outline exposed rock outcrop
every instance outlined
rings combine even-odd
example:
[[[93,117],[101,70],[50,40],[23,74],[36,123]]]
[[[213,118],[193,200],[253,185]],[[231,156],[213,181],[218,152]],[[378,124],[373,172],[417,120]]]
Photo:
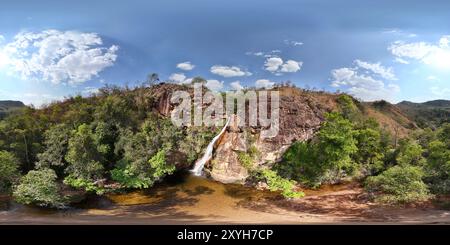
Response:
[[[238,127],[238,122],[235,117],[216,150],[211,166],[210,176],[214,179],[225,183],[236,182],[243,182],[248,176],[248,172],[241,164],[238,158],[239,152],[245,152],[251,143],[257,149],[260,154],[256,162],[257,165],[272,165],[281,160],[282,155],[293,142],[298,141],[303,141],[312,138],[315,132],[319,128],[321,123],[324,119],[324,113],[332,110],[331,103],[326,108],[312,97],[298,89],[290,88],[280,88],[280,129],[276,137],[263,139],[260,134],[262,127]],[[250,138],[256,139],[249,144]]]

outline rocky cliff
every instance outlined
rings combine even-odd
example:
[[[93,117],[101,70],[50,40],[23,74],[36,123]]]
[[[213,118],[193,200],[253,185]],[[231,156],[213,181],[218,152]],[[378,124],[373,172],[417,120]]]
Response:
[[[243,183],[248,176],[248,172],[239,159],[239,154],[245,152],[252,146],[259,153],[254,162],[257,167],[268,167],[280,161],[283,154],[291,144],[297,141],[304,141],[312,138],[324,120],[324,113],[339,110],[337,99],[339,95],[329,93],[309,91],[291,87],[280,87],[275,89],[280,92],[280,130],[276,137],[262,139],[261,134],[262,126],[252,127],[247,126],[239,127],[238,117],[234,117],[222,138],[215,148],[212,161],[206,165],[205,171],[215,180],[226,183]],[[360,103],[361,109],[365,116],[375,118],[385,128],[395,134],[405,135],[416,126],[399,112],[397,107],[389,103],[381,108],[378,103]],[[149,94],[153,100],[152,108],[164,116],[170,117],[170,113],[174,106],[170,102],[171,94],[176,90],[183,90],[194,93],[191,87],[171,84],[161,84],[152,87]]]
[[[210,174],[212,178],[218,181],[227,183],[236,182],[244,182],[248,175],[246,168],[242,166],[238,157],[240,152],[246,152],[250,146],[255,147],[259,154],[254,164],[260,167],[265,165],[269,166],[278,162],[286,149],[295,141],[304,141],[310,139],[319,128],[321,123],[324,119],[324,113],[333,111],[335,102],[326,103],[327,98],[319,94],[308,93],[298,89],[294,88],[283,87],[278,89],[280,92],[280,129],[278,135],[272,138],[261,138],[261,127],[238,127],[237,117],[235,117],[215,152],[214,158],[210,167],[211,169]],[[329,95],[329,99],[334,100],[333,95]]]

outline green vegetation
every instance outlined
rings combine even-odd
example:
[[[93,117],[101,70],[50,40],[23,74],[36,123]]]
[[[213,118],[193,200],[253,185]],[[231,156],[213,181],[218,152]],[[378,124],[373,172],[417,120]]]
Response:
[[[67,205],[66,191],[89,192],[99,195],[120,189],[138,189],[149,188],[166,176],[174,173],[179,166],[188,166],[198,159],[209,142],[220,129],[200,127],[180,128],[174,126],[160,107],[161,100],[166,97],[164,88],[158,91],[159,85],[152,82],[155,78],[149,78],[150,88],[144,87],[133,89],[113,87],[102,88],[98,94],[87,98],[76,96],[61,102],[51,104],[39,110],[31,107],[16,110],[0,121],[0,191],[13,194],[14,198],[21,203],[52,207],[62,207]],[[445,117],[431,128],[419,129],[402,139],[396,134],[392,137],[387,129],[366,115],[367,104],[361,103],[347,95],[339,95],[336,100],[338,107],[336,111],[324,114],[325,120],[313,138],[307,141],[293,143],[285,153],[281,163],[269,163],[262,167],[254,163],[261,161],[261,154],[254,145],[255,139],[247,132],[246,151],[238,152],[238,160],[248,170],[253,181],[266,183],[269,190],[279,192],[287,198],[302,197],[303,193],[297,190],[297,184],[314,188],[324,184],[333,184],[346,181],[361,181],[375,200],[390,204],[400,204],[423,201],[435,196],[450,195],[450,123],[445,123]],[[409,123],[407,119],[386,101],[371,103],[384,113],[393,112],[399,121]],[[180,86],[175,89],[190,89],[185,86]]]
[[[260,153],[257,148],[253,144],[253,140],[248,140],[247,144],[247,152],[238,152],[238,159],[242,165],[249,171],[250,175],[254,180],[266,183],[270,191],[280,192],[283,197],[288,198],[299,198],[304,196],[303,192],[295,190],[296,188],[296,181],[287,179],[280,176],[276,171],[269,169],[263,169],[255,168],[254,162],[259,157]]]
[[[435,129],[446,123],[450,123],[450,100],[435,100],[422,103],[416,103],[405,101],[400,102],[397,106],[410,118],[416,122],[420,127],[424,128],[429,127]]]
[[[25,107],[25,106],[22,102],[18,101],[0,101],[0,120],[4,118],[15,111]]]
[[[292,180],[289,180],[278,175],[275,171],[267,169],[263,169],[258,171],[254,174],[258,180],[266,182],[270,191],[280,191],[282,195],[286,198],[296,198],[303,197],[305,193],[298,191],[295,190],[295,186],[296,182]]]
[[[15,187],[13,195],[18,202],[25,204],[34,204],[39,206],[52,207],[64,207],[64,202],[62,196],[60,195],[58,185],[56,181],[57,176],[53,170],[46,168],[48,169],[35,170],[31,170],[24,176],[20,179],[20,184]]]
[[[148,188],[175,171],[175,164],[184,163],[186,167],[195,160],[213,137],[215,129],[202,128],[188,129],[175,127],[167,117],[161,115],[155,102],[159,85],[153,84],[151,88],[143,87],[133,89],[113,87],[103,87],[98,94],[86,98],[79,96],[69,98],[64,101],[51,104],[39,110],[29,107],[16,111],[0,121],[0,186],[2,192],[10,192],[12,187],[13,197],[20,203],[52,207],[62,207],[65,203],[64,193],[74,191],[101,194],[119,189]],[[189,89],[186,87],[180,86],[175,89]]]
[[[437,130],[427,129],[415,131],[409,138],[400,139],[398,143],[392,139],[389,133],[381,128],[375,120],[363,116],[363,108],[357,105],[349,96],[341,95],[337,100],[340,107],[340,113],[328,113],[322,126],[314,138],[305,142],[296,142],[286,151],[283,157],[283,162],[275,166],[277,173],[287,179],[293,180],[310,187],[317,187],[325,183],[333,184],[345,180],[360,179],[364,180],[366,189],[377,201],[390,204],[401,204],[425,201],[435,194],[450,194],[450,188],[450,124],[444,124]]]
[[[6,151],[0,151],[0,192],[3,192],[9,190],[11,186],[14,182],[19,176],[19,170],[18,172],[19,164],[20,164],[18,160],[13,154]]]
[[[284,156],[284,163],[276,169],[284,176],[297,180],[301,183],[309,186],[316,187],[325,182],[330,183],[334,183],[338,182],[344,177],[353,173],[356,169],[356,165],[351,156],[357,152],[357,142],[354,137],[355,133],[353,129],[353,124],[348,120],[344,118],[338,113],[330,113],[326,115],[327,120],[322,126],[315,139],[309,142],[298,142],[292,145],[287,151]]]
[[[395,166],[390,168],[379,175],[368,177],[366,181],[366,188],[369,193],[376,194],[375,200],[383,203],[392,204],[401,204],[424,201],[428,200],[430,197],[429,191],[427,186],[423,181],[424,173],[420,167],[406,165],[404,166]]]

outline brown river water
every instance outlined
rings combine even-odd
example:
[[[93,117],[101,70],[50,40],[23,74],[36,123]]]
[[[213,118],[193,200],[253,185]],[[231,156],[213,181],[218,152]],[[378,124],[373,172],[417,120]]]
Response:
[[[279,194],[235,184],[224,184],[202,177],[198,177],[185,173],[179,173],[166,179],[161,183],[147,190],[118,194],[110,194],[103,196],[91,196],[81,203],[72,208],[64,210],[55,210],[21,205],[13,202],[7,197],[0,198],[0,224],[244,224],[249,223],[272,224],[373,222],[397,221],[404,222],[423,222],[422,217],[428,217],[431,221],[448,222],[449,217],[447,213],[435,210],[426,210],[418,213],[413,210],[388,210],[372,206],[360,198],[361,194],[359,187],[349,184],[330,186],[325,186],[318,190],[305,191],[308,196],[296,201],[284,200]]]

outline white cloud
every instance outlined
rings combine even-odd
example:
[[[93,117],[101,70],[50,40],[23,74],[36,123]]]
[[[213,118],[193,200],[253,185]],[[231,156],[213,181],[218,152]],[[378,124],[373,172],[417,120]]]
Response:
[[[266,70],[276,74],[274,75],[281,75],[280,71],[281,72],[296,72],[300,70],[303,63],[298,61],[290,60],[283,62],[282,58],[278,57],[270,57],[266,59],[264,66],[265,66],[265,70]]]
[[[255,86],[258,88],[271,88],[275,83],[269,80],[265,79],[260,79],[255,82]]]
[[[446,36],[441,37],[439,41],[439,46],[443,48],[448,48],[449,46],[450,41],[449,38],[450,40],[450,35],[446,35]]]
[[[241,70],[242,69],[236,66],[229,66],[215,65],[210,68],[210,72],[217,75],[225,77],[233,77],[246,76],[250,76],[253,74],[249,72]]]
[[[272,57],[267,59],[264,65],[266,70],[272,72],[276,72],[283,63],[283,60],[281,58],[277,57]]]
[[[186,81],[186,76],[182,73],[174,73],[169,76],[169,80],[180,84],[184,83],[185,79]]]
[[[0,45],[5,39],[3,35],[2,35],[0,35]]]
[[[334,79],[334,80],[331,85],[331,86],[336,87],[338,87],[342,85],[346,85],[348,82],[352,80],[356,73],[353,69],[349,68],[342,68],[338,69],[335,69],[331,72]]]
[[[409,62],[401,58],[397,57],[394,59],[394,62],[404,64],[409,64]]]
[[[394,34],[394,35],[406,37],[411,38],[417,37],[417,34],[409,32],[396,28],[389,28],[391,29],[386,29],[382,31],[382,33],[387,34]]]
[[[83,89],[82,94],[87,95],[95,94],[98,93],[99,89],[100,88],[93,87],[87,86],[89,87],[86,87]]]
[[[395,94],[399,92],[401,88],[397,85],[391,83],[387,84],[381,80],[374,78],[373,75],[379,75],[377,69],[374,70],[363,68],[367,70],[368,74],[361,74],[360,71],[361,67],[349,68],[345,67],[343,68],[335,69],[330,72],[333,78],[331,85],[332,86],[346,89],[349,93],[357,97],[367,101],[371,101],[383,99],[388,100],[392,100]]]
[[[240,81],[233,81],[235,82],[231,82],[230,85],[232,89],[238,91],[243,89],[244,88],[240,83]]]
[[[248,55],[261,56],[265,55],[263,54],[265,53],[260,51],[258,52],[253,52],[249,51],[244,54]]]
[[[222,89],[223,87],[224,82],[223,81],[213,80],[207,80],[206,84],[205,85],[207,88],[213,91],[218,91]]]
[[[401,58],[411,58],[420,60],[421,59],[428,55],[436,49],[436,46],[423,42],[407,43],[400,41],[396,41],[388,48],[392,53],[394,55]]]
[[[298,62],[293,60],[289,60],[281,66],[281,72],[296,72],[300,70],[303,63],[302,62]]]
[[[402,41],[397,41],[390,45],[388,48],[391,52],[397,58],[417,60],[427,65],[431,65],[438,68],[445,69],[450,69],[450,49],[449,44],[450,40],[450,36],[446,35],[441,37],[437,43],[419,42],[406,43]]]
[[[371,71],[374,73],[379,75],[385,79],[390,80],[397,80],[392,67],[387,68],[383,66],[379,63],[369,63],[358,59],[354,62],[360,67]]]
[[[177,64],[177,68],[181,69],[182,70],[189,71],[195,68],[195,65],[191,64],[191,62],[189,61],[185,62],[184,62]]]
[[[56,84],[66,82],[72,84],[81,83],[90,80],[106,68],[112,66],[116,60],[117,56],[118,46],[114,45],[104,48],[102,39],[95,33],[85,33],[74,31],[46,30],[38,33],[28,32],[21,32],[14,37],[14,41],[6,44],[0,48],[0,52],[2,57],[8,61],[6,65],[26,79],[34,78],[49,81]]]
[[[295,47],[296,46],[300,46],[304,44],[303,42],[290,40],[286,39],[285,41],[284,39],[284,43],[287,45],[290,45]]]

